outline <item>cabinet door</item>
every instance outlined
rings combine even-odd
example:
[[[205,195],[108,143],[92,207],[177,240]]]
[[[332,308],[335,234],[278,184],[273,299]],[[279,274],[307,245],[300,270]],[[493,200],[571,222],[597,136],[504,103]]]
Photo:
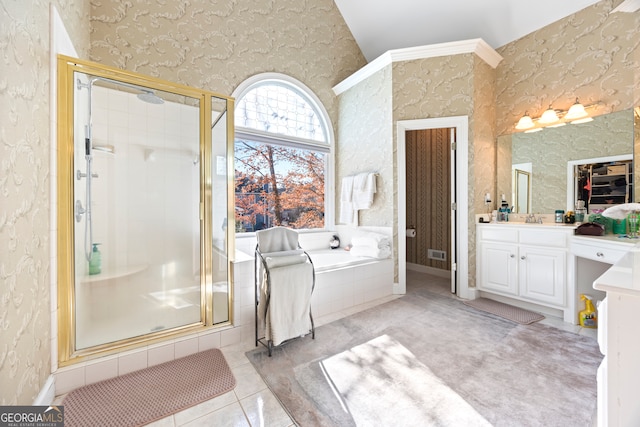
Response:
[[[513,244],[483,242],[480,246],[480,270],[478,287],[482,290],[495,291],[506,294],[517,295],[518,291],[517,280],[517,245]]]
[[[518,267],[519,275],[519,292],[521,297],[559,306],[563,306],[565,302],[566,272],[566,253],[564,250],[548,248],[528,246],[519,246],[519,263]]]

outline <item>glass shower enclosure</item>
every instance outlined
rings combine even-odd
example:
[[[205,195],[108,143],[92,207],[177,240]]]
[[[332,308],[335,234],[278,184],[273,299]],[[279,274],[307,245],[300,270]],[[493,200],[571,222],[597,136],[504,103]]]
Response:
[[[58,58],[58,239],[59,361],[61,365],[82,360],[87,356],[207,328],[231,324],[232,284],[230,266],[234,228],[227,226],[228,218],[233,218],[233,169],[228,163],[232,161],[233,99],[198,89],[67,57]]]

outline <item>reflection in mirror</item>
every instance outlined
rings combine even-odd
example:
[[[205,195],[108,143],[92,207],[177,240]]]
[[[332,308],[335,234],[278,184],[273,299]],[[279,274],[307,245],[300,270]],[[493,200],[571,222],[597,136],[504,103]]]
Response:
[[[567,173],[568,180],[572,180],[574,184],[568,188],[567,203],[574,200],[588,210],[588,213],[599,213],[612,205],[631,202],[635,200],[632,192],[633,182],[633,163],[631,154],[623,155],[603,157],[594,159],[586,159],[568,162]]]
[[[513,164],[532,163],[530,178],[530,213],[550,213],[558,209],[573,210],[575,200],[568,204],[567,197],[568,188],[574,184],[567,179],[567,168],[568,162],[579,159],[585,159],[619,155],[632,154],[634,147],[634,110],[630,109],[595,117],[591,122],[554,128],[547,128],[537,133],[520,133],[499,136],[497,142],[497,194],[515,194],[514,181],[512,170]],[[517,202],[512,199],[511,204]]]
[[[529,201],[530,197],[530,172],[515,168],[514,171],[514,177],[515,181],[514,186],[515,190],[514,199],[514,213],[530,213],[529,209],[530,205]]]

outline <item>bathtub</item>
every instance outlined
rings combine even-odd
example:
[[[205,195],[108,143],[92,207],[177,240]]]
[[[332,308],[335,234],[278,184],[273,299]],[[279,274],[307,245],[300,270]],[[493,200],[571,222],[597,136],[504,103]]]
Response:
[[[393,291],[394,271],[393,259],[380,259],[353,256],[347,251],[340,249],[324,249],[307,251],[313,262],[316,273],[316,284],[311,303],[313,315],[317,317],[324,316],[347,310],[353,307],[392,295]]]
[[[353,256],[349,252],[341,248],[337,249],[329,249],[313,250],[307,251],[313,262],[316,273],[331,270],[339,269],[352,266],[377,262],[382,261],[374,258]]]
[[[347,311],[351,308],[393,295],[394,265],[392,258],[381,259],[353,256],[342,248],[329,249],[328,244],[333,232],[311,233],[301,235],[301,245],[311,257],[316,274],[316,283],[311,302],[314,318]],[[255,307],[254,251],[256,242],[254,237],[236,239],[236,258],[234,262],[234,281],[236,289],[234,325],[246,325],[253,330],[253,319]],[[340,230],[341,240],[349,242],[349,229]],[[384,228],[370,229],[370,231],[378,231]]]

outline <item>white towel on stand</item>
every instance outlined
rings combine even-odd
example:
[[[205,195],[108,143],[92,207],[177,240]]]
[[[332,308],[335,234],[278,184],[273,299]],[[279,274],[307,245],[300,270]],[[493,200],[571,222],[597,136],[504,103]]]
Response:
[[[313,282],[313,266],[309,261],[285,266],[270,268],[271,285],[268,309],[263,306],[259,309],[265,320],[265,336],[267,340],[272,340],[275,347],[284,341],[307,334],[311,331],[310,307]],[[262,300],[266,300],[265,283],[263,282]]]

